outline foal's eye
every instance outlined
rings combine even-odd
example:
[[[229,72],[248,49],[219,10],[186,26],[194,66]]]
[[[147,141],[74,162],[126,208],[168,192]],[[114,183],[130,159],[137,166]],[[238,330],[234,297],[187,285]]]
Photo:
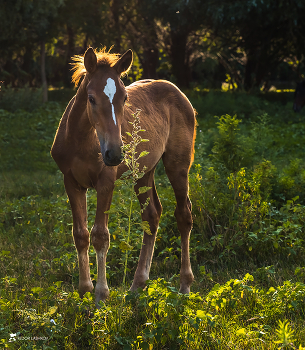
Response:
[[[89,95],[88,98],[89,102],[93,105],[95,105],[95,100],[93,96]]]

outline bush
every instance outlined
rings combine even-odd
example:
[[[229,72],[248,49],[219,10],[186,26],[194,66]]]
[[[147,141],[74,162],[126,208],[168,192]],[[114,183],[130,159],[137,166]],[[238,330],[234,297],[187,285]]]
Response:
[[[20,109],[30,112],[39,107],[43,104],[42,101],[42,89],[21,88],[17,89],[10,88],[0,87],[0,108],[10,112],[14,112]]]
[[[304,170],[302,161],[298,159],[292,160],[289,166],[279,171],[269,160],[263,159],[265,150],[256,143],[262,130],[270,130],[266,123],[266,116],[262,116],[248,135],[240,134],[239,124],[242,120],[226,115],[219,118],[217,125],[218,131],[214,131],[214,144],[207,166],[195,165],[195,170],[190,177],[190,194],[193,205],[194,227],[191,246],[198,259],[204,255],[206,259],[208,254],[217,254],[219,258],[223,257],[241,259],[248,257],[256,260],[265,259],[272,252],[274,256],[280,254],[286,254],[291,257],[295,257],[304,251],[302,222],[305,208],[296,202],[300,197],[292,197],[304,191]],[[207,233],[203,237],[202,232]]]

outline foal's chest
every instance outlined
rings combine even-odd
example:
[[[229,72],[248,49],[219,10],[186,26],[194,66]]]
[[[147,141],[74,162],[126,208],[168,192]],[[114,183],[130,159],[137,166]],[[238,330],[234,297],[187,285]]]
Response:
[[[71,171],[75,180],[83,187],[86,188],[95,187],[98,178],[98,174],[101,172],[103,164],[98,158],[93,161],[92,159],[84,159],[76,156],[72,159],[71,166]]]

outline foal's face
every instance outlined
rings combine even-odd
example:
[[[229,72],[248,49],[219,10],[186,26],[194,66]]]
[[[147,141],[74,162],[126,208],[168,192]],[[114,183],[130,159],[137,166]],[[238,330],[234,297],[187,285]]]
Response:
[[[90,121],[92,125],[96,130],[98,138],[100,143],[101,151],[105,164],[109,166],[115,166],[120,164],[123,158],[122,151],[121,125],[122,123],[124,111],[124,104],[127,98],[127,93],[118,73],[113,68],[107,67],[101,67],[96,70],[92,76],[87,86],[87,109]]]

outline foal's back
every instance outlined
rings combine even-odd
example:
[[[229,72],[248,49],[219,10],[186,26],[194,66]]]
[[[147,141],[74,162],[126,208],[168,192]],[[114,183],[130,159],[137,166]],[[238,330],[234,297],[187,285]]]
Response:
[[[130,125],[131,115],[139,108],[140,114],[141,128],[147,131],[142,133],[142,137],[149,139],[148,143],[139,144],[139,151],[145,150],[150,153],[141,159],[145,166],[152,169],[155,165],[165,153],[171,154],[177,163],[189,164],[186,166],[189,168],[193,159],[195,132],[195,111],[186,96],[173,84],[164,80],[141,80],[128,86],[126,89],[128,93],[128,102],[125,108],[125,120],[122,126],[122,136],[128,130],[130,130]]]

